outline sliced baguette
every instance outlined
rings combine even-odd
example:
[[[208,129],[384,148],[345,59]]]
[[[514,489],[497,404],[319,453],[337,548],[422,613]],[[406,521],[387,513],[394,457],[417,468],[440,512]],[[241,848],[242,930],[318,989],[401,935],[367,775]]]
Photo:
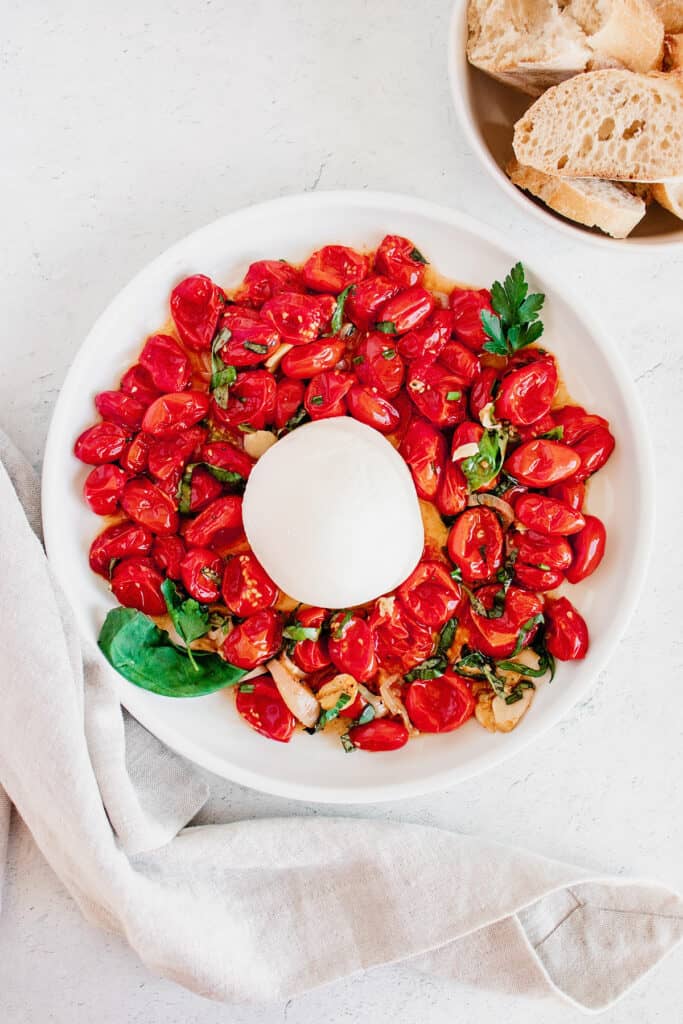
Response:
[[[609,58],[634,71],[643,72],[660,69],[663,55],[664,28],[661,20],[654,11],[647,0],[570,0],[568,10],[586,34],[588,42],[595,54],[603,58]]]
[[[514,159],[505,169],[512,182],[538,198],[551,209],[573,221],[591,227],[596,227],[615,238],[626,238],[646,213],[646,203],[620,185],[598,179],[570,179],[553,176],[519,165]]]
[[[597,177],[611,180],[658,182],[683,176],[683,78],[677,74],[639,74],[620,69],[611,69],[584,73],[551,88],[538,99],[515,125],[513,143],[514,154],[519,162],[549,174],[564,177]]]
[[[657,183],[652,186],[652,195],[659,204],[667,209],[677,217],[683,219],[683,181],[673,182],[665,183]]]
[[[683,0],[650,0],[651,5],[661,20],[667,33],[679,33],[683,32]]]
[[[683,70],[683,33],[669,34],[665,35],[664,60],[664,66],[667,71],[672,71]]]

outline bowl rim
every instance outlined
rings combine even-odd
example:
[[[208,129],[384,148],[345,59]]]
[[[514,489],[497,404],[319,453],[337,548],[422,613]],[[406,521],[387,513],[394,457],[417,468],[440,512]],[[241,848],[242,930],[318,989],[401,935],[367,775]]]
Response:
[[[472,68],[466,54],[468,0],[455,0],[449,22],[447,46],[448,50],[447,59],[451,98],[461,126],[469,143],[488,173],[521,210],[532,215],[543,224],[550,225],[568,238],[580,240],[602,248],[620,248],[623,252],[638,253],[683,249],[683,221],[681,221],[680,238],[661,239],[636,236],[618,239],[584,225],[572,223],[550,209],[538,204],[517,186],[513,184],[496,161],[481,135],[468,98],[470,86],[468,76]]]
[[[425,778],[393,784],[369,785],[360,790],[342,785],[321,789],[312,784],[286,781],[269,774],[244,768],[230,761],[228,772],[225,761],[137,705],[137,689],[119,676],[97,648],[97,657],[117,686],[118,699],[141,724],[176,752],[219,776],[271,795],[320,804],[366,804],[393,801],[443,790],[495,766],[547,732],[584,697],[613,656],[623,633],[632,617],[644,585],[654,534],[654,473],[651,440],[640,397],[612,339],[583,304],[574,301],[573,306],[593,341],[609,359],[617,386],[626,401],[635,443],[630,455],[645,495],[631,549],[628,592],[621,603],[620,615],[613,623],[611,641],[603,645],[602,654],[585,680],[568,691],[559,691],[552,715],[527,734],[515,735],[515,742],[497,745],[465,765],[446,768]],[[58,582],[60,578],[60,524],[57,516],[51,517],[50,510],[58,501],[63,452],[59,425],[70,398],[69,381],[77,378],[92,338],[120,306],[124,306],[148,273],[171,261],[189,244],[195,244],[224,225],[227,232],[235,218],[330,205],[396,210],[433,219],[476,236],[507,253],[511,243],[490,226],[460,212],[423,199],[387,192],[340,190],[323,190],[293,194],[257,203],[233,211],[188,234],[142,267],[104,309],[82,342],[68,370],[53,412],[46,442],[42,474],[42,519],[46,550]],[[524,258],[524,264],[531,275],[571,303],[573,291],[551,273]],[[79,631],[89,643],[93,643],[79,613],[74,609]]]

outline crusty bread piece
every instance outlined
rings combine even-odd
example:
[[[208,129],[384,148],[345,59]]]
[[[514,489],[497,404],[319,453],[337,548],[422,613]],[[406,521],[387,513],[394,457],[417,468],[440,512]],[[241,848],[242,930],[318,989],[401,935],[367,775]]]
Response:
[[[548,175],[528,167],[521,166],[514,159],[505,169],[512,182],[537,197],[547,206],[571,220],[590,227],[596,227],[615,238],[626,238],[646,213],[646,204],[623,187],[612,182],[589,178],[571,179]]]
[[[670,71],[683,70],[683,33],[669,34],[665,35],[664,54],[664,69]]]
[[[663,23],[666,33],[679,33],[683,32],[683,0],[648,0]]]
[[[683,77],[677,74],[639,74],[620,69],[611,69],[584,73],[551,88],[538,99],[515,125],[513,143],[514,153],[519,162],[549,174],[565,177],[597,177],[613,180],[659,182],[683,176]]]
[[[683,181],[673,182],[665,183],[657,183],[652,186],[652,193],[657,202],[678,217],[683,219]]]
[[[653,10],[647,0],[570,0],[568,10],[587,35],[589,44],[595,53],[605,58],[609,58],[634,71],[643,72],[660,69],[663,51],[664,28],[661,20]]]

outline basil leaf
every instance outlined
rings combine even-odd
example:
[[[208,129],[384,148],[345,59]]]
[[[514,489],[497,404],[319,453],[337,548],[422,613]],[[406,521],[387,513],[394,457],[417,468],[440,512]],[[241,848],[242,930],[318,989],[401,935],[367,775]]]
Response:
[[[380,321],[375,324],[375,330],[387,334],[395,334],[397,333],[395,324],[391,321]]]
[[[386,360],[393,360],[397,354],[396,349],[392,348],[387,348],[382,351],[382,357]]]
[[[313,733],[317,732],[324,728],[327,723],[338,717],[341,712],[351,701],[349,694],[342,693],[333,708],[322,711],[315,726],[309,731]]]
[[[342,619],[337,623],[334,624],[332,631],[332,635],[334,639],[338,640],[342,639],[345,627],[353,616],[353,612],[350,610],[346,610]]]
[[[247,694],[253,693],[255,688],[253,683],[244,683],[239,686],[239,692]]]
[[[196,663],[189,645],[192,641],[205,635],[210,627],[208,608],[199,604],[194,598],[182,599],[174,582],[167,578],[162,584],[161,589],[169,615],[178,634],[186,645],[186,654],[196,670]]]
[[[191,490],[192,476],[197,463],[189,463],[184,470],[178,490],[178,510],[183,515],[189,515],[191,511],[191,502],[192,494]]]
[[[243,348],[247,350],[251,351],[257,354],[267,354],[268,350],[268,346],[264,344],[252,342],[247,340],[243,342]]]
[[[304,405],[302,404],[290,418],[283,427],[277,431],[277,436],[280,437],[294,429],[304,422],[308,420],[309,417]]]
[[[335,308],[331,319],[330,330],[331,335],[335,335],[339,333],[343,325],[343,321],[344,309],[347,298],[356,287],[353,283],[342,290],[338,295]]]
[[[237,372],[234,366],[227,365],[220,356],[220,351],[230,339],[231,333],[229,329],[223,328],[213,341],[211,351],[211,367],[212,371],[211,384],[211,389],[214,399],[219,407],[225,409],[227,405],[230,385],[234,383],[237,377]]]
[[[219,482],[235,486],[244,485],[246,480],[237,472],[218,467],[208,463],[202,463],[206,468]]]
[[[282,636],[287,639],[299,642],[308,640],[313,641],[317,641],[320,636],[320,628],[310,627],[303,627],[300,623],[296,622],[285,627],[282,632]]]
[[[453,642],[458,624],[458,618],[454,617],[443,625],[438,638],[436,652],[405,675],[406,682],[411,682],[417,679],[426,680],[440,677],[448,670],[448,652]]]
[[[504,432],[493,430],[485,430],[478,444],[478,453],[462,460],[461,469],[467,480],[470,492],[474,492],[494,479],[501,469],[503,464],[507,443],[507,436]]]
[[[202,657],[194,667],[187,657],[173,646],[167,632],[159,628],[151,618],[134,609],[118,607],[108,613],[99,636],[98,645],[109,662],[120,674],[139,687],[164,696],[180,698],[201,696],[236,684],[246,675],[246,671],[224,661],[217,655]]]
[[[361,725],[373,720],[376,716],[375,707],[371,704],[367,704],[354,724]]]
[[[426,259],[418,249],[414,247],[409,255],[411,260],[426,265],[429,263]]]
[[[446,396],[447,401],[455,401],[459,400],[462,396],[462,391],[449,391]]]
[[[342,745],[345,752],[347,753],[355,751],[356,748],[350,738],[348,733],[345,733],[340,736],[340,741]]]
[[[559,425],[554,428],[538,436],[541,438],[552,440],[562,440],[564,433],[564,425]]]

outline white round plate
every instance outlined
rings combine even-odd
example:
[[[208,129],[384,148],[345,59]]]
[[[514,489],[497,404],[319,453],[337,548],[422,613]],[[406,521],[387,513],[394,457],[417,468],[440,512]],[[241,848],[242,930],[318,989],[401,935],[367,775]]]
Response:
[[[146,337],[166,321],[171,288],[189,273],[204,272],[228,288],[239,282],[251,261],[266,257],[302,261],[320,245],[335,242],[362,248],[375,247],[387,232],[409,236],[439,272],[448,277],[481,286],[502,278],[517,260],[523,259],[533,288],[546,293],[544,342],[557,356],[570,393],[576,401],[609,418],[618,443],[612,459],[590,487],[589,509],[603,518],[610,532],[606,557],[593,577],[571,590],[572,598],[589,623],[592,644],[586,660],[560,665],[554,683],[541,686],[530,711],[515,731],[507,735],[491,735],[474,721],[452,734],[417,737],[397,753],[344,753],[337,736],[297,734],[287,745],[264,739],[240,720],[229,691],[194,699],[167,699],[135,687],[110,669],[123,705],[147,728],[175,750],[219,775],[267,792],[310,801],[362,803],[406,797],[449,786],[503,760],[555,723],[588,689],[612,653],[632,613],[644,577],[653,524],[652,461],[638,395],[611,343],[584,311],[585,301],[570,301],[564,280],[559,286],[524,260],[524,253],[512,241],[499,239],[489,228],[451,210],[408,197],[368,192],[321,192],[279,199],[227,215],[179,242],[141,271],[102,314],[77,354],[59,396],[48,437],[43,474],[43,519],[48,556],[86,637],[95,642],[106,612],[116,604],[105,583],[88,569],[88,547],[103,524],[86,506],[80,493],[88,470],[72,454],[74,440],[95,418],[93,395],[116,385],[123,371],[134,361]]]

